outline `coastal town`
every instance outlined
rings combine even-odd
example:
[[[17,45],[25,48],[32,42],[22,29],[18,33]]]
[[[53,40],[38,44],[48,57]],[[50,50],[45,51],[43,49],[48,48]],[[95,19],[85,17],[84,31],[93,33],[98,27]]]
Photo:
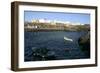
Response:
[[[25,57],[24,61],[44,61],[53,60],[76,59],[86,59],[90,58],[90,34],[91,29],[90,28],[91,24],[90,20],[90,14],[78,13],[73,13],[61,12],[57,12],[35,11],[25,11],[24,15],[24,33],[25,51],[24,55]]]
[[[34,19],[30,22],[25,22],[24,26],[25,30],[66,30],[73,31],[77,31],[81,29],[82,30],[89,30],[90,27],[89,24],[83,24],[76,22],[78,23],[73,23],[68,21],[64,22],[66,21],[51,20],[45,19]]]

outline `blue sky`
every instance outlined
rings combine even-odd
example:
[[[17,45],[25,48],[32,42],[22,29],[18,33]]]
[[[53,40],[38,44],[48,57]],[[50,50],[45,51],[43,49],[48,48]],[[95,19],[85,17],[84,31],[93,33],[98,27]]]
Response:
[[[68,21],[74,23],[78,23],[76,22],[83,24],[90,24],[90,14],[76,13],[71,13],[57,12],[50,12],[36,11],[24,11],[24,20],[29,22],[33,20],[31,19],[41,19],[54,20],[64,21]]]

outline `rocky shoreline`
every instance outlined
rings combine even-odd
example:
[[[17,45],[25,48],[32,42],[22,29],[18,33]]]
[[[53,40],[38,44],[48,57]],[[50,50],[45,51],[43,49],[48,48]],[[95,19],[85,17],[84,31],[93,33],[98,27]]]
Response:
[[[90,55],[90,32],[89,32],[84,36],[80,37],[78,41],[81,51],[84,51],[86,55],[87,54],[89,57]]]

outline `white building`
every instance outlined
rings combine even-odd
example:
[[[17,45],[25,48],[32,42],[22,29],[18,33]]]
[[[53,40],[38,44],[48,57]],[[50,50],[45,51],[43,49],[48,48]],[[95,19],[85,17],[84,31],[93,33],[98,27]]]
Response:
[[[37,28],[37,26],[29,26],[28,24],[27,28]]]
[[[85,24],[77,23],[72,23],[72,25],[83,25]]]
[[[52,21],[45,19],[39,19],[39,22],[42,23],[50,23]]]

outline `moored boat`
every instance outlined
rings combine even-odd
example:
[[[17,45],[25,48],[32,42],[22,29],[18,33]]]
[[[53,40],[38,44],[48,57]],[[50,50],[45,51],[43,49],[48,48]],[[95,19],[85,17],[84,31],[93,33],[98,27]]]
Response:
[[[73,42],[73,40],[64,36],[64,40]]]

